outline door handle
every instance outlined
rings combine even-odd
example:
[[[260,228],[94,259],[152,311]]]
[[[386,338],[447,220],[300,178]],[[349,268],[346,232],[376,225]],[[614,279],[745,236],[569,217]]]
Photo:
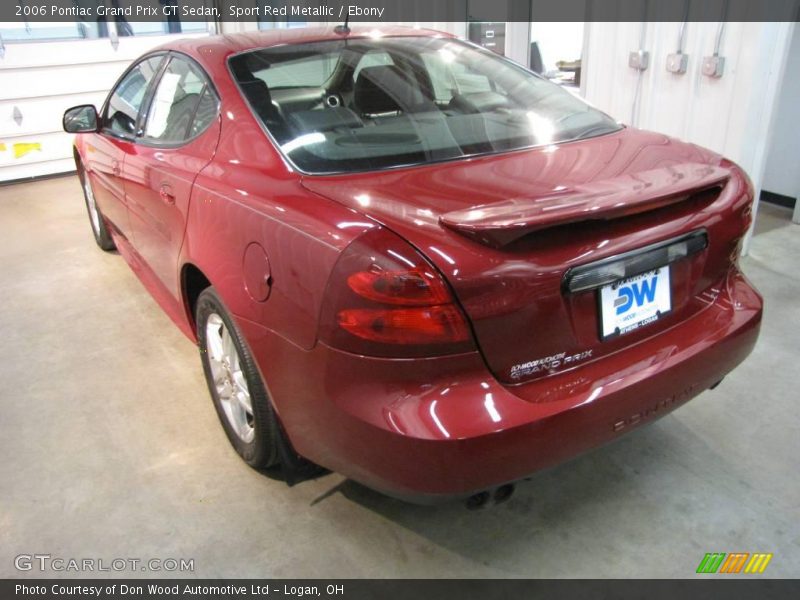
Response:
[[[159,194],[161,200],[170,205],[174,205],[176,200],[175,196],[172,192],[171,188],[167,185],[162,185],[160,189]]]
[[[112,171],[115,176],[119,176],[121,174],[121,170],[119,161],[115,160],[112,160]]]

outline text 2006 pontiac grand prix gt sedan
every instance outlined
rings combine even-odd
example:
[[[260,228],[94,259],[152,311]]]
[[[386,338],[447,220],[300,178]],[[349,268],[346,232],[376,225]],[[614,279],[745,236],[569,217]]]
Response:
[[[66,112],[65,130],[76,133],[75,157],[96,242],[104,249],[117,248],[178,327],[199,344],[209,390],[233,448],[253,467],[282,466],[289,481],[308,464],[321,465],[391,495],[423,502],[459,496],[477,505],[508,497],[516,480],[590,449],[666,414],[718,382],[750,353],[758,334],[763,301],[737,267],[742,241],[751,221],[753,189],[742,169],[711,151],[657,134],[626,128],[563,90],[505,59],[446,35],[412,29],[346,30],[340,28],[273,31],[175,42],[143,56],[124,73],[99,111],[87,105]]]

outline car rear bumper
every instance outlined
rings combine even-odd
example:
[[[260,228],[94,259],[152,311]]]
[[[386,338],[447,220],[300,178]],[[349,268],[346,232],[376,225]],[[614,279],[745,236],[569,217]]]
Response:
[[[763,300],[737,269],[733,269],[707,307],[683,323],[611,356],[519,386],[503,386],[492,377],[477,353],[421,360],[377,359],[350,355],[319,344],[310,352],[302,351],[251,323],[241,322],[265,378],[286,431],[297,451],[311,460],[390,495],[421,502],[464,496],[522,478],[613,440],[626,432],[663,416],[721,380],[750,353],[758,337]]]

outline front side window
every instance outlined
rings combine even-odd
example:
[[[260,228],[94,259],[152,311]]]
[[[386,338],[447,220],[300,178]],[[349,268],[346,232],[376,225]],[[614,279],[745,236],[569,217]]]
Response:
[[[163,59],[163,56],[156,56],[142,61],[132,68],[119,83],[110,96],[103,119],[104,128],[112,133],[126,137],[134,137],[136,133],[136,125],[139,112],[150,82],[156,73]]]
[[[614,120],[557,86],[496,55],[457,40],[427,37],[392,37],[340,40],[273,47],[235,55],[229,64],[241,91],[288,159],[306,173],[350,172],[425,163],[552,144],[611,133],[621,128]]]
[[[211,91],[207,89],[206,81],[197,68],[188,61],[174,56],[161,77],[150,105],[144,135],[146,141],[162,143],[179,143],[202,132],[215,116],[216,102]]]

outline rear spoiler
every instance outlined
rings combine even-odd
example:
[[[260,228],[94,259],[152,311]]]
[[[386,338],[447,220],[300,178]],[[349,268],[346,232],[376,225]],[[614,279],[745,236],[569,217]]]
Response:
[[[728,169],[695,163],[684,163],[576,186],[558,193],[527,199],[513,199],[492,204],[482,205],[441,215],[440,224],[484,244],[496,247],[502,247],[532,232],[570,223],[594,220],[608,220],[649,211],[686,200],[692,195],[716,187],[723,187],[731,174]]]

